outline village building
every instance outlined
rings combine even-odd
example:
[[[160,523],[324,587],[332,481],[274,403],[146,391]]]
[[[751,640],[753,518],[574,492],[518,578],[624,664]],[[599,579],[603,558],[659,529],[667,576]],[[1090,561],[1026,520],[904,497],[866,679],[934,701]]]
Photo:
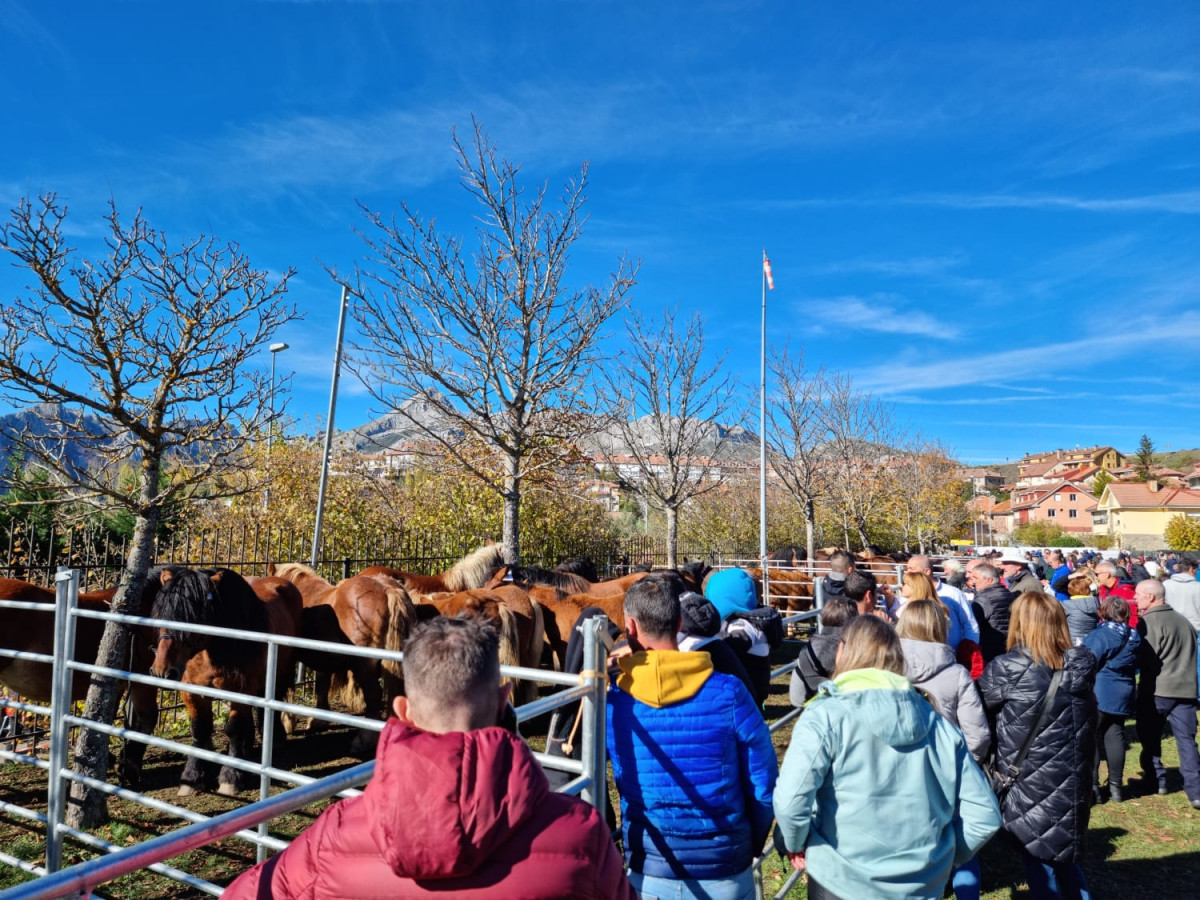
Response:
[[[1017,487],[1010,497],[1011,511],[1011,522],[1013,528],[1036,521],[1043,521],[1060,526],[1068,534],[1087,534],[1093,531],[1091,512],[1097,505],[1097,499],[1080,485],[1062,479],[1052,484]]]
[[[1121,483],[1115,482],[1107,484],[1092,514],[1092,533],[1110,535],[1118,547],[1142,550],[1156,550],[1167,549],[1164,533],[1169,519],[1180,514],[1200,520],[1200,489],[1189,489],[1167,486],[1155,478],[1146,482]]]

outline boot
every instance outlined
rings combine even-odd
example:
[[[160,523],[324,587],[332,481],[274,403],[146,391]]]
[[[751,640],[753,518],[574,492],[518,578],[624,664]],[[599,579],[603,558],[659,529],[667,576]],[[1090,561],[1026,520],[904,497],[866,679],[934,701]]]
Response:
[[[1110,781],[1108,786],[1111,800],[1114,803],[1118,803],[1123,802],[1122,789],[1120,783]]]

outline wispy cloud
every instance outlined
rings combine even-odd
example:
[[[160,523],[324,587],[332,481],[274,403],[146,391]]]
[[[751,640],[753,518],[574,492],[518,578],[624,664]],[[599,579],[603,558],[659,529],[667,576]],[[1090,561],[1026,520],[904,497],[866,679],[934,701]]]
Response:
[[[1148,346],[1155,346],[1158,353],[1166,352],[1184,343],[1190,351],[1200,336],[1200,313],[1187,313],[1170,322],[1158,320],[1128,320],[1121,332],[1111,332],[1054,343],[948,359],[942,358],[930,363],[892,362],[855,373],[856,382],[862,387],[888,397],[918,391],[982,385],[1001,379],[1044,381],[1047,377],[1064,370],[1078,369],[1082,361],[1100,360],[1112,363]]]
[[[866,297],[844,296],[802,301],[806,314],[824,323],[879,333],[923,336],[938,339],[953,339],[959,334],[956,326],[921,311],[905,307],[903,298],[893,294],[877,293]]]

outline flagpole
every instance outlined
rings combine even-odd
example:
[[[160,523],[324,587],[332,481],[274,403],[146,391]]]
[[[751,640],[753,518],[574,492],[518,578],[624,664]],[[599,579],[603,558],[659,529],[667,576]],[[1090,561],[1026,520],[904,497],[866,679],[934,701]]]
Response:
[[[766,304],[768,273],[770,264],[764,247],[762,267],[762,310],[760,366],[760,565],[762,573],[763,601],[765,605],[769,605],[769,593],[767,563],[767,505],[766,482],[766,430],[765,407],[766,375]]]

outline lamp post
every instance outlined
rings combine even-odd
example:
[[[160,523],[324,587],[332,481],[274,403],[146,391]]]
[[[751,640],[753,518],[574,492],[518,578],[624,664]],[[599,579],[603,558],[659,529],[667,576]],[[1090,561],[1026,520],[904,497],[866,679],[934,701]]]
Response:
[[[268,441],[268,461],[272,450],[273,442],[273,432],[275,425],[275,398],[276,376],[276,360],[278,353],[289,348],[289,344],[282,342],[270,344],[269,349],[271,356],[270,385],[269,395],[270,413]],[[269,511],[270,491],[270,472],[268,472],[268,481],[264,498],[264,511]]]

